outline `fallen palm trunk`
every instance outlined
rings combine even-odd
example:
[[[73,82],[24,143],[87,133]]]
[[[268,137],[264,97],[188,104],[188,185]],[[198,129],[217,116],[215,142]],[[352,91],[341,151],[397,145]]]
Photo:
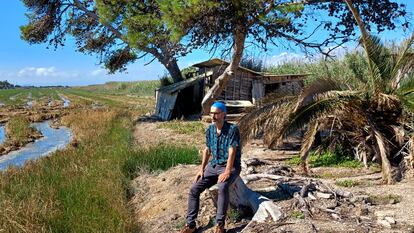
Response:
[[[246,209],[252,211],[254,214],[252,221],[262,222],[270,218],[271,220],[276,222],[280,220],[283,216],[281,209],[276,205],[268,198],[263,196],[247,187],[242,178],[238,177],[234,182],[230,188],[230,206],[242,212],[246,211]],[[217,200],[218,190],[217,185],[216,185],[209,189],[209,191],[215,205]]]

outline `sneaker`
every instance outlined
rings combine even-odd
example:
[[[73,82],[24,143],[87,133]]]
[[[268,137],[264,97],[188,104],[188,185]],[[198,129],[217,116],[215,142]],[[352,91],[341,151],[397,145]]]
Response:
[[[225,231],[224,226],[217,225],[215,231],[215,233],[225,233]]]
[[[196,229],[195,227],[193,228],[192,229],[189,225],[185,225],[185,226],[181,232],[182,233],[194,233]]]

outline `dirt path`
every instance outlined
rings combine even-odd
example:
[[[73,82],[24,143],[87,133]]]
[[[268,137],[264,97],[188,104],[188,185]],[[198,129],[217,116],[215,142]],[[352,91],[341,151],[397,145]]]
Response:
[[[170,129],[166,128],[161,128],[160,126],[163,122],[153,121],[142,121],[137,123],[134,132],[134,144],[138,147],[144,147],[153,146],[165,143],[176,145],[186,145],[195,146],[200,149],[204,146],[204,137],[201,135],[191,135],[181,134],[177,133]]]

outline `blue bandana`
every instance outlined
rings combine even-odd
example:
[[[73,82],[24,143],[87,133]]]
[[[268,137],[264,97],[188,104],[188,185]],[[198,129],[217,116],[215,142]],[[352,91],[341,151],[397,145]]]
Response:
[[[214,107],[219,109],[223,112],[227,112],[225,104],[223,102],[219,102],[217,101],[216,103],[215,101],[211,107]]]

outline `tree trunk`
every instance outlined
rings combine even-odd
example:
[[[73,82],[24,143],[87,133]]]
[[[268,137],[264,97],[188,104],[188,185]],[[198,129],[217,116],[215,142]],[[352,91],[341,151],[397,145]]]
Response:
[[[234,40],[233,49],[233,53],[232,58],[229,65],[221,75],[216,79],[214,84],[211,89],[207,92],[202,101],[203,114],[208,114],[210,107],[214,101],[218,98],[221,93],[225,88],[239,66],[243,53],[245,40],[247,35],[243,25],[238,25],[233,36]]]
[[[278,206],[273,203],[273,201],[253,191],[247,187],[242,178],[238,177],[230,187],[230,206],[235,209],[240,210],[248,209],[254,213],[252,220],[258,222],[263,222],[269,219],[269,218],[275,222],[280,220],[283,216],[283,214]],[[216,185],[209,189],[209,191],[215,205],[216,203],[218,192],[218,186]],[[276,179],[281,178],[275,175]],[[269,178],[274,178],[273,176]]]
[[[183,79],[181,72],[178,66],[176,58],[169,56],[165,57],[165,54],[164,57],[160,58],[157,57],[161,64],[162,63],[164,65],[171,76],[175,84],[176,83],[182,81]]]

